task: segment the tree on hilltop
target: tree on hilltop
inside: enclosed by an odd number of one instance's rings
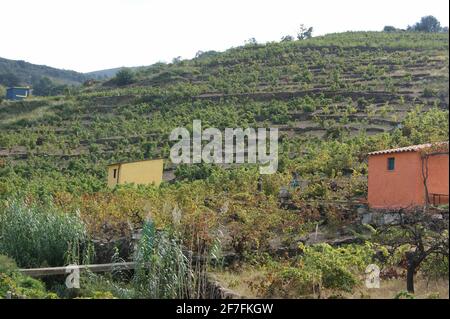
[[[312,37],[313,27],[307,27],[303,24],[301,24],[300,27],[299,34],[298,32],[297,38],[300,40],[308,39]]]
[[[121,86],[130,84],[134,82],[134,76],[133,72],[130,69],[124,68],[117,72],[114,81],[117,85]]]
[[[420,21],[416,23],[412,26],[408,26],[407,30],[409,31],[424,32],[434,33],[438,32],[442,32],[443,29],[438,19],[433,16],[429,15],[430,16],[426,16],[422,17]]]

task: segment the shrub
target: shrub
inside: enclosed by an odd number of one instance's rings
[[[425,32],[433,32],[433,33],[442,31],[442,27],[438,19],[433,16],[429,15],[430,16],[426,16],[422,17],[420,21],[416,23],[412,26],[408,26],[408,31]]]
[[[319,244],[311,247],[302,246],[304,253],[302,260],[305,269],[315,269],[320,275],[323,287],[339,291],[351,292],[358,283],[358,279],[357,274],[363,270],[369,263],[373,252],[369,246],[353,246],[334,248],[327,244]]]
[[[205,164],[196,164],[194,165],[182,164],[176,167],[175,174],[176,178],[180,180],[185,180],[192,181],[197,180],[206,179],[211,176],[214,172],[218,170],[216,166],[209,164]]]
[[[329,289],[334,293],[347,292],[352,292],[359,282],[359,275],[363,274],[365,267],[371,262],[374,251],[370,244],[360,245],[350,245],[343,247],[334,248],[327,244],[319,244],[312,246],[306,246],[301,244],[300,249],[304,252],[294,264],[278,263],[273,263],[268,265],[268,272],[260,284],[256,284],[252,283],[252,289],[256,290],[261,295],[265,297],[283,297],[287,298],[314,297],[320,296],[322,288]]]
[[[444,256],[436,254],[431,254],[423,263],[421,266],[421,273],[429,280],[434,280],[436,281],[442,278],[448,278],[449,270],[449,260],[448,256]]]
[[[130,84],[134,82],[135,81],[134,77],[134,73],[130,70],[125,68],[117,72],[116,77],[115,75],[114,81],[117,85],[122,86]]]
[[[0,299],[5,298],[8,292],[12,298],[56,298],[56,295],[52,293],[47,293],[44,284],[40,281],[21,274],[17,271],[17,267],[14,260],[4,255],[0,255]]]
[[[285,298],[297,298],[300,296],[314,296],[320,292],[320,274],[311,269],[307,269],[287,266],[288,267],[282,267],[269,276],[271,280],[269,285],[266,291],[260,289],[264,296],[269,297],[273,297],[277,296]]]
[[[16,270],[17,268],[17,266],[14,260],[4,255],[0,255],[0,273],[9,273]]]
[[[431,88],[428,87],[424,88],[422,96],[426,98],[430,98],[436,95],[436,92]]]
[[[408,112],[408,113],[402,123],[402,134],[407,140],[407,144],[417,144],[433,142],[438,142],[448,140],[449,123],[448,118],[449,115],[448,110],[442,110],[437,108],[433,108],[423,113],[420,107]]]
[[[397,293],[394,297],[394,299],[413,299],[415,298],[414,295],[406,291],[401,291]]]
[[[311,104],[307,104],[303,105],[303,111],[309,113],[314,112],[316,109],[315,105]]]
[[[398,31],[397,28],[396,28],[393,26],[388,25],[383,28],[383,32],[394,32]]]

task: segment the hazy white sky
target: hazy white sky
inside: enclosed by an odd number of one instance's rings
[[[307,0],[118,0],[0,0],[0,57],[18,60],[25,60],[32,63],[85,72],[122,66],[148,65],[158,61],[170,61],[174,57],[192,58],[198,50],[222,50],[243,44],[245,40],[254,37],[260,42],[279,40],[285,34],[295,35],[301,23],[314,27],[314,35],[353,30],[381,30],[385,24],[403,28],[418,21],[424,15],[435,15],[444,27],[449,25],[449,0]]]

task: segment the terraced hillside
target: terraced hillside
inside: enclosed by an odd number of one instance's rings
[[[448,34],[354,32],[323,36],[306,40],[264,44],[249,44],[223,52],[199,52],[196,58],[167,64],[157,64],[137,71],[134,84],[118,88],[111,81],[84,88],[68,96],[37,98],[19,102],[3,102],[0,106],[0,192],[5,193],[21,188],[48,187],[55,189],[99,190],[105,187],[105,164],[112,162],[157,157],[168,157],[170,145],[168,135],[174,127],[182,126],[191,127],[193,119],[201,119],[204,127],[280,127],[282,143],[281,156],[284,164],[280,169],[299,170],[304,174],[313,173],[335,174],[339,172],[364,171],[364,154],[371,149],[445,138],[445,124],[439,134],[420,136],[411,132],[419,124],[415,122],[424,111],[435,125],[445,117],[449,102],[448,75],[449,69]],[[314,163],[324,155],[329,162]],[[357,144],[358,139],[366,142]]]
[[[448,298],[448,219],[448,206],[429,207],[434,223],[389,229],[361,226],[359,209],[367,193],[367,152],[405,145],[448,140],[449,68],[448,33],[406,33],[356,32],[329,35],[306,40],[264,44],[251,44],[221,52],[199,52],[196,58],[137,69],[130,84],[117,87],[117,79],[90,83],[78,90],[66,90],[67,96],[33,98],[16,102],[3,101],[0,105],[0,268],[9,272],[0,274],[0,295],[73,298],[209,298],[211,278],[245,296],[271,298],[391,298],[412,297],[403,291],[408,277],[408,289],[412,294],[411,281],[416,276],[416,297]],[[203,128],[279,127],[279,166],[276,174],[260,176],[257,165],[220,166],[208,164],[174,166],[168,158],[170,147],[169,134],[175,126],[191,128],[193,119],[201,119]],[[137,266],[133,276],[118,271],[102,274],[81,273],[81,289],[64,289],[57,279],[23,287],[30,279],[21,279],[10,258],[23,268],[131,261]],[[112,189],[106,188],[106,165],[113,162],[164,157],[168,183],[136,187],[121,184]],[[374,263],[381,268],[381,289],[365,289],[366,266]],[[413,262],[404,262],[413,255]]]

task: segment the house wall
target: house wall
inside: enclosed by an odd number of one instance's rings
[[[108,187],[113,187],[117,184],[118,180],[119,172],[119,166],[121,165],[111,165],[109,166],[108,167],[108,174],[107,181]],[[114,178],[114,169],[116,169],[116,178]]]
[[[402,153],[397,153],[373,155],[369,156],[368,193],[368,203],[371,208],[397,208],[423,205],[425,201],[425,194],[421,176],[421,159],[419,153],[415,152],[404,152]],[[392,172],[388,170],[388,158],[395,157],[395,168]]]
[[[28,96],[30,90],[26,88],[8,88],[7,91],[6,98],[8,99],[15,100],[19,100],[24,98]]]
[[[448,196],[440,198],[440,203],[448,203],[449,187],[449,154],[441,154],[429,156],[428,161],[428,175],[427,186],[429,194],[443,194]],[[432,200],[432,196],[430,196],[430,200]]]
[[[6,95],[6,99],[10,99],[11,100],[15,99],[15,94],[13,89],[7,89]]]
[[[140,162],[125,163],[118,165],[112,165],[108,167],[108,186],[112,187],[117,184],[133,183],[136,184],[149,184],[153,183],[158,186],[161,183],[163,174],[163,161],[161,158],[160,160],[138,161]],[[113,168],[118,168],[118,179],[117,183],[114,181],[113,174]]]

